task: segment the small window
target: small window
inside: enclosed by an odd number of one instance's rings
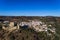
[[[0,25],[0,31],[2,29],[2,25]]]
[[[14,26],[17,26],[17,24],[18,23],[14,22]]]

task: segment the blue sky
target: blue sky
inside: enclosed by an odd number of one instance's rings
[[[2,15],[5,16],[60,16],[60,0],[0,0],[0,13],[1,17]]]

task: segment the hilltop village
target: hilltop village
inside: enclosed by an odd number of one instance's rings
[[[29,20],[27,23],[26,21],[18,22],[17,21],[2,21],[2,20],[0,20],[0,24],[2,24],[1,28],[4,30],[8,31],[19,30],[20,28],[23,28],[26,29],[26,28],[31,28],[31,29],[34,29],[35,31],[37,31],[37,32],[46,31],[47,32],[49,30],[52,32],[55,33],[55,28],[54,27],[51,29],[52,25],[48,25],[43,22],[39,20],[37,20],[35,19],[35,20]],[[48,26],[50,26],[48,27]],[[50,28],[49,27],[50,27]]]
[[[35,16],[36,17],[31,16],[33,17],[29,16],[0,16],[0,40],[58,40],[56,39],[60,40],[60,17],[53,17],[49,16],[45,17],[41,17]]]

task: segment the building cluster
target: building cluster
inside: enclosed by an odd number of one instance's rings
[[[3,24],[2,29],[9,31],[10,31],[14,30],[19,29],[19,25],[15,22],[4,21]]]
[[[21,27],[28,26],[28,28],[32,28],[36,31],[40,32],[41,31],[48,31],[48,29],[52,31],[53,32],[55,32],[55,29],[50,29],[46,26],[48,25],[44,23],[44,22],[36,20],[29,20],[29,22],[24,22],[26,21],[22,22],[18,22],[20,23],[14,22],[4,21],[3,24],[2,29],[12,31],[12,30],[16,30],[20,28]],[[49,26],[51,26],[50,24]]]

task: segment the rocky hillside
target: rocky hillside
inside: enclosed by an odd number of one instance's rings
[[[42,16],[44,17],[40,16],[41,17],[37,16],[0,16],[0,21],[15,21],[19,22],[22,21],[35,20],[39,20],[43,22],[48,25],[50,25],[51,23],[52,27],[49,28],[53,28],[54,26],[55,30],[56,28],[55,33],[52,33],[49,29],[47,32],[43,31],[41,32],[37,32],[30,28],[26,28],[26,29],[21,28],[18,30],[17,30],[10,32],[4,30],[0,28],[0,40],[60,40],[60,17],[48,16]],[[0,23],[0,25],[1,25],[1,24]],[[50,26],[48,26],[48,27],[49,27]]]

